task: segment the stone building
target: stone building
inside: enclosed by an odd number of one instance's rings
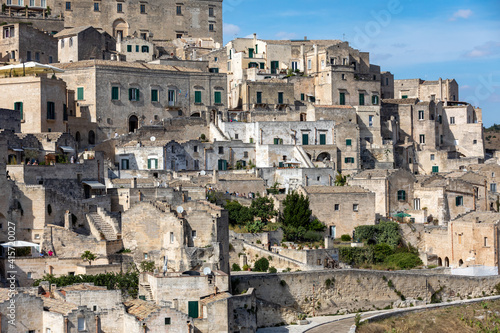
[[[12,131],[13,132],[17,133],[21,131],[20,129],[21,121],[21,114],[19,111],[12,109],[1,109],[0,107],[0,129],[7,129]]]
[[[2,33],[0,41],[0,62],[12,62],[16,63],[33,61],[45,64],[54,63],[58,61],[57,44],[57,39],[51,34],[33,27],[33,25],[24,23],[12,23],[3,25],[0,28]]]
[[[327,228],[327,234],[332,238],[338,238],[342,235],[347,234],[352,236],[355,227],[362,225],[371,225],[375,224],[376,217],[375,210],[375,193],[369,191],[358,186],[307,186],[299,188],[298,192],[304,194],[309,198],[310,208],[314,217],[319,219]]]
[[[404,99],[411,98],[416,98],[423,101],[433,101],[437,102],[442,101],[459,101],[459,87],[457,82],[453,79],[445,79],[440,78],[435,81],[431,81],[419,79],[414,79],[394,80],[394,97],[385,97],[387,98]]]
[[[76,104],[80,109],[85,108],[92,122],[97,123],[97,131],[94,143],[113,137],[117,134],[133,132],[140,127],[151,124],[161,122],[165,119],[184,117],[201,117],[205,119],[210,119],[211,113],[215,113],[224,108],[226,97],[226,80],[225,75],[178,67],[140,63],[131,63],[95,60],[56,65],[66,70],[61,76],[67,83],[69,88],[76,91]]]
[[[91,60],[95,59],[110,60],[112,52],[116,51],[116,40],[104,31],[100,31],[91,26],[87,25],[73,28],[67,28],[57,33],[54,37],[58,39],[58,59],[60,63],[76,62],[84,60]]]
[[[121,40],[117,40],[116,45],[116,51],[125,57],[126,61],[131,62],[140,61],[145,62],[149,62],[155,59],[155,45],[151,42],[142,38],[136,37],[126,37]]]
[[[122,38],[136,34],[139,37],[150,40],[157,45],[178,38],[188,37],[199,38],[212,38],[217,42],[222,43],[222,0],[213,0],[207,1],[193,0],[185,1],[181,3],[172,1],[165,2],[155,1],[146,3],[139,1],[135,1],[124,3],[104,3],[87,0],[79,1],[57,2],[52,0],[47,0],[47,6],[51,7],[52,16],[63,15],[65,28],[71,28],[88,25],[102,29],[115,38]]]

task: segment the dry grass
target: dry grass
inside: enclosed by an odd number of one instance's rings
[[[431,333],[467,333],[471,332],[494,333],[500,332],[500,301],[494,301],[492,302],[484,302],[460,306],[414,313],[403,316],[389,318],[383,321],[365,324],[358,328],[357,332],[362,333],[404,333],[408,332]]]

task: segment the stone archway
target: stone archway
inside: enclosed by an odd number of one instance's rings
[[[461,267],[462,267],[464,263],[462,259],[460,259],[458,263],[460,268]]]
[[[445,267],[449,267],[449,258],[447,257],[445,257]]]
[[[113,37],[115,37],[118,41],[118,36],[120,36],[120,39],[124,39],[123,38],[128,36],[129,34],[129,26],[127,22],[122,19],[118,19],[113,22]]]
[[[331,159],[331,155],[327,152],[323,152],[321,153],[317,156],[316,161],[321,162],[322,162],[326,159],[328,161],[332,160]]]
[[[441,258],[439,256],[438,258],[438,266],[441,266],[439,267],[443,266],[443,263]]]
[[[130,115],[128,122],[129,128],[129,132],[133,133],[137,128],[138,130],[138,120],[137,116],[133,115],[131,117]]]

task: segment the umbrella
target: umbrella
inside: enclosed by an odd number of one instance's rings
[[[13,65],[9,65],[0,67],[0,74],[31,74],[54,73],[63,73],[64,70],[50,65],[42,64],[35,62],[27,62],[25,63],[17,64]]]
[[[411,215],[404,212],[400,212],[393,214],[393,217],[403,218],[406,217],[411,217]]]

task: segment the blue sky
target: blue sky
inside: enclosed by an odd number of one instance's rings
[[[453,78],[460,84],[460,100],[468,102],[483,109],[483,121],[487,127],[495,123],[500,124],[500,0],[452,0],[360,0],[356,1],[318,0],[299,1],[295,0],[224,0],[223,5],[225,43],[236,37],[246,37],[256,33],[262,39],[304,39],[345,39],[355,48],[369,52],[371,63],[380,65],[382,70],[392,72],[396,79],[419,78],[431,80]]]

